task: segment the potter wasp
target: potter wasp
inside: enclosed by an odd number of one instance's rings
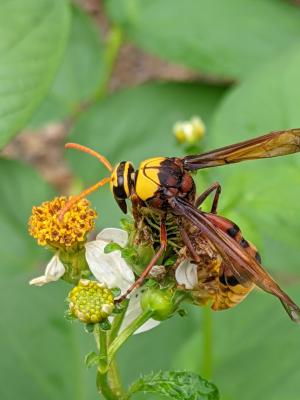
[[[106,158],[92,150],[74,143],[67,143],[65,148],[74,148],[88,153],[98,158],[111,173],[110,177],[105,178],[72,199],[69,205],[109,182],[114,197],[123,212],[127,212],[126,200],[131,199],[133,216],[138,212],[138,207],[141,206],[160,211],[160,247],[148,265],[134,284],[120,300],[124,299],[132,290],[140,285],[163,254],[167,245],[166,216],[171,213],[176,219],[183,241],[188,249],[192,259],[197,262],[199,258],[189,237],[189,233],[185,229],[185,221],[197,229],[201,235],[211,243],[220,255],[223,261],[219,271],[219,279],[225,286],[233,288],[237,284],[250,288],[253,284],[278,298],[293,321],[300,322],[300,309],[264,269],[261,264],[260,257],[254,246],[243,238],[238,227],[233,223],[217,214],[217,208],[221,187],[218,183],[213,184],[196,199],[196,190],[194,181],[191,175],[192,171],[250,160],[268,158],[292,154],[300,151],[300,129],[291,129],[271,133],[252,139],[197,155],[189,155],[183,158],[173,157],[156,157],[142,161],[138,169],[134,170],[132,163],[127,161],[121,161],[114,169]],[[204,201],[211,193],[215,193],[211,213],[204,212],[199,208]]]

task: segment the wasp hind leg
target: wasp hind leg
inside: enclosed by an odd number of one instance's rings
[[[160,228],[160,247],[157,252],[153,257],[150,262],[139,277],[126,292],[126,293],[116,300],[117,304],[118,303],[122,301],[134,290],[141,286],[149,274],[154,265],[155,265],[163,254],[166,248],[167,244],[167,236],[166,223],[165,225],[166,219],[166,215],[165,215],[161,217]]]
[[[198,208],[206,199],[211,193],[215,191],[214,197],[211,210],[211,213],[216,214],[217,212],[218,203],[221,191],[221,186],[217,181],[210,186],[196,199],[195,203],[195,207]]]

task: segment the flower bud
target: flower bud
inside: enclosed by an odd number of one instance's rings
[[[164,320],[168,318],[175,312],[177,307],[173,300],[175,294],[171,290],[167,289],[149,288],[141,295],[141,306],[144,311],[149,311],[153,312],[152,318],[159,321]]]
[[[114,308],[114,299],[110,290],[104,285],[97,282],[83,279],[81,279],[76,287],[72,289],[68,296],[70,314],[81,321],[87,323],[98,323],[106,319],[112,312]]]
[[[194,117],[189,121],[178,122],[174,125],[173,130],[174,134],[176,137],[179,143],[187,143],[191,145],[196,143],[203,138],[203,137],[205,133],[205,126],[202,120],[198,117]]]

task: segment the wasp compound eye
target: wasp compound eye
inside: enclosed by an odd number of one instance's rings
[[[111,179],[111,190],[118,204],[123,212],[127,214],[127,206],[125,200],[130,197],[132,187],[134,183],[132,177],[134,170],[133,166],[130,162],[122,161],[117,165],[112,174]]]

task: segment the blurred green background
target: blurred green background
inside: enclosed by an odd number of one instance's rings
[[[68,287],[61,283],[35,288],[27,286],[29,279],[39,274],[50,255],[27,235],[27,221],[32,207],[60,192],[76,192],[106,175],[105,170],[90,156],[69,151],[67,161],[73,175],[61,183],[57,165],[62,162],[63,141],[76,141],[99,150],[114,163],[124,159],[137,163],[147,157],[183,155],[183,149],[176,144],[172,129],[174,122],[200,115],[208,129],[202,145],[205,150],[271,131],[300,126],[300,2],[283,0],[120,0],[67,2],[63,0],[0,0],[0,143],[2,150],[0,161],[0,252],[1,258],[0,301],[2,314],[0,320],[0,400],[28,399],[35,400],[78,400],[98,398],[95,387],[95,371],[85,369],[84,356],[94,345],[92,338],[76,323],[71,324],[63,318]],[[300,391],[300,329],[288,319],[278,300],[257,290],[235,309],[213,314],[213,380],[220,390],[222,400],[298,400]],[[209,183],[219,180],[223,187],[219,212],[237,222],[246,237],[260,248],[264,263],[296,302],[300,303],[300,157],[295,156],[250,163],[202,172],[197,175],[199,191]],[[143,372],[174,368],[202,373],[202,308],[191,307],[186,318],[174,317],[154,330],[130,339],[119,355],[122,377],[126,385]],[[100,216],[98,228],[117,225],[121,214],[106,187],[90,197]],[[52,145],[51,126],[59,126],[62,132],[50,164],[43,163]]]

